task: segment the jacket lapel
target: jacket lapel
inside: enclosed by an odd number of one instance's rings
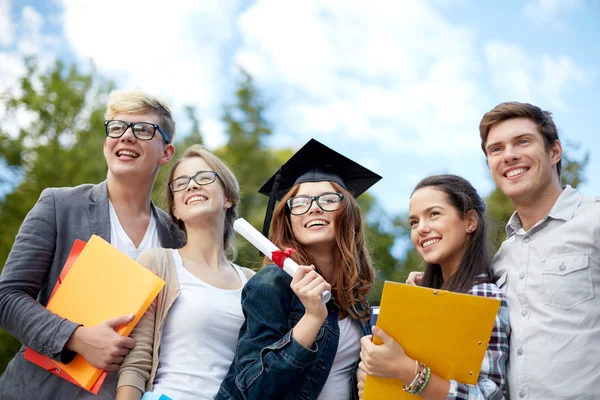
[[[110,226],[109,205],[107,185],[106,181],[103,181],[92,188],[90,195],[90,200],[88,210],[89,217],[92,230],[92,233],[101,237],[106,241],[110,243],[111,242],[110,233]]]

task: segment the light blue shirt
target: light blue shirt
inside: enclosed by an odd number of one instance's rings
[[[494,273],[500,277],[497,284],[505,293],[509,308],[511,331],[508,376],[509,391],[511,400],[532,399],[575,399],[579,400],[597,399],[600,394],[600,303],[595,293],[600,293],[600,197],[585,197],[567,185],[549,213],[528,231],[523,230],[518,213],[513,214],[506,227],[507,238],[493,260]]]

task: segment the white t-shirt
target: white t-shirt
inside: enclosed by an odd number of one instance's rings
[[[317,400],[327,400],[350,399],[352,389],[351,387],[355,363],[359,359],[361,332],[358,326],[349,316],[338,321],[340,333],[337,352],[327,380]]]
[[[156,219],[151,211],[151,218],[148,227],[139,247],[136,247],[121,225],[115,210],[111,202],[109,200],[109,208],[111,231],[111,244],[120,251],[126,254],[133,259],[137,259],[141,252],[147,249],[161,247],[156,226]]]
[[[159,239],[154,215],[151,212],[151,219],[143,239],[139,247],[136,247],[123,228],[112,204],[109,199],[109,210],[111,231],[110,234],[111,244],[119,250],[130,257],[135,260],[141,252],[147,249],[161,247]],[[77,397],[77,400],[114,400],[116,394],[118,379],[118,372],[114,371],[108,373],[106,378],[97,396],[83,390]]]
[[[177,400],[195,399],[213,399],[228,371],[235,354],[239,330],[244,320],[241,305],[241,290],[247,280],[241,268],[234,265],[242,284],[239,289],[231,290],[219,289],[203,281],[185,269],[179,251],[172,250],[178,276],[180,293],[168,313],[165,322],[159,353],[159,363],[153,386],[153,393],[165,395]]]

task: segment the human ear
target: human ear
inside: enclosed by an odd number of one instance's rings
[[[470,210],[465,214],[466,230],[469,234],[470,233],[474,232],[477,228],[478,224],[478,216],[475,210]]]
[[[162,165],[167,164],[173,157],[175,153],[175,147],[171,144],[166,144],[163,150],[163,153],[159,163]]]

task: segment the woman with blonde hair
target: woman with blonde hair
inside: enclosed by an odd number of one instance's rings
[[[175,162],[170,171],[166,191],[166,200],[172,220],[186,233],[187,243],[180,249],[151,249],[141,254],[137,261],[157,273],[166,281],[166,285],[130,335],[137,343],[124,361],[119,371],[117,399],[140,399],[145,391],[166,395],[177,400],[194,399],[213,399],[234,356],[238,332],[243,320],[240,299],[242,288],[253,273],[232,263],[227,257],[227,250],[231,247],[234,234],[233,227],[240,198],[239,185],[231,170],[217,157],[198,144],[188,149],[180,159]]]
[[[364,222],[360,208],[355,199],[381,178],[377,175],[315,140],[311,140],[290,159],[261,189],[261,193],[271,195],[265,227],[269,227],[270,213],[276,198],[281,200],[274,213],[271,240],[280,248],[291,248],[296,250],[292,257],[300,266],[293,278],[273,264],[265,266],[244,288],[242,296],[242,307],[246,319],[240,331],[236,356],[216,399],[349,399],[356,394],[356,385],[353,381],[359,358],[360,338],[369,332],[370,309],[367,302],[368,293],[373,284],[374,272],[366,245]],[[332,298],[326,305],[321,297],[324,290],[331,291]]]

